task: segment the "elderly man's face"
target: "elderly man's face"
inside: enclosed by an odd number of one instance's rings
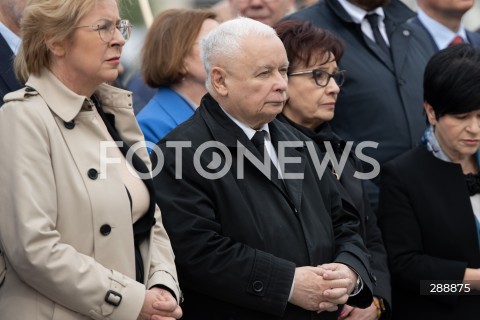
[[[288,59],[281,40],[276,37],[268,37],[251,35],[241,41],[241,48],[233,61],[225,61],[225,84],[226,90],[222,107],[231,115],[240,121],[256,129],[273,120],[282,110],[286,100]]]
[[[272,26],[281,19],[293,8],[294,0],[228,0],[231,6],[233,11],[237,14],[243,16],[259,21],[268,25]]]
[[[368,11],[373,10],[379,7],[382,7],[386,5],[391,1],[389,0],[347,0],[350,2]]]

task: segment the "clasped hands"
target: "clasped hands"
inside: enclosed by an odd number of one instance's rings
[[[295,268],[295,272],[294,285],[292,295],[289,302],[307,310],[320,312],[325,311],[336,311],[339,304],[345,304],[354,288],[357,278],[357,274],[346,265],[338,263],[330,263],[314,267],[308,266]]]
[[[152,288],[145,291],[145,297],[143,305],[140,313],[137,320],[172,320],[179,319],[183,316],[182,310],[175,299],[169,291],[159,288]]]

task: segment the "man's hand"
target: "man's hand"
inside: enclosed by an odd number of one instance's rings
[[[296,267],[295,274],[294,287],[290,303],[294,304],[306,310],[321,312],[322,311],[334,311],[338,309],[337,305],[341,303],[345,303],[348,298],[347,288],[351,280],[344,279],[338,274],[343,274],[338,271],[330,270],[319,267],[314,267],[306,266],[297,268]],[[330,279],[326,279],[324,276],[327,272]]]

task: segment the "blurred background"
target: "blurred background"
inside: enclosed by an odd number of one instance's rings
[[[146,26],[141,7],[148,8],[153,16],[166,9],[171,8],[191,7],[202,8],[207,8],[218,2],[219,0],[131,0],[124,0],[122,3],[122,17],[130,20],[134,26],[131,39],[126,43],[122,56],[122,62],[126,71],[121,82],[128,81],[131,71],[138,70],[140,62],[140,53],[146,31]],[[467,29],[474,30],[480,28],[480,0],[476,0],[475,5],[464,17],[464,23]],[[416,0],[401,0],[415,10],[416,10]],[[298,0],[297,3],[301,3],[305,1]]]

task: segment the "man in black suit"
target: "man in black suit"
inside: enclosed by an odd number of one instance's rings
[[[408,21],[416,14],[399,0],[320,0],[315,4],[286,17],[288,19],[307,20],[319,27],[333,32],[346,42],[346,50],[338,67],[347,71],[347,76],[337,100],[334,119],[330,123],[333,129],[343,140],[357,142],[372,141],[379,144],[376,148],[366,148],[363,153],[377,160],[380,165],[417,145],[425,128],[425,122],[423,114],[423,100],[422,79],[424,67],[430,57],[435,51],[425,31]],[[366,185],[373,208],[378,206],[378,181],[367,180]]]
[[[421,0],[417,0],[418,8],[418,16],[411,20],[426,30],[430,36],[431,40],[435,47],[439,50],[443,49],[453,44],[464,43],[470,43],[475,46],[480,47],[480,35],[474,32],[465,29],[462,23],[462,19],[465,13],[472,8],[476,1],[473,0]]]
[[[21,16],[26,4],[26,0],[0,0],[0,83],[0,107],[3,103],[3,99],[4,95],[10,92],[21,88],[22,86],[15,77],[13,69],[13,60],[14,56],[18,50],[20,43],[20,24]]]
[[[176,264],[185,298],[183,319],[238,320],[293,319],[299,320],[326,319],[336,320],[339,314],[338,306],[346,302],[361,307],[368,307],[372,302],[371,276],[366,250],[358,234],[358,218],[343,207],[330,171],[322,173],[318,171],[318,158],[312,141],[274,118],[282,109],[286,100],[288,61],[284,46],[272,28],[253,19],[239,18],[222,23],[202,41],[201,50],[207,73],[207,92],[196,113],[163,139],[152,152],[154,171],[161,170],[154,178],[158,204],[176,256]]]

